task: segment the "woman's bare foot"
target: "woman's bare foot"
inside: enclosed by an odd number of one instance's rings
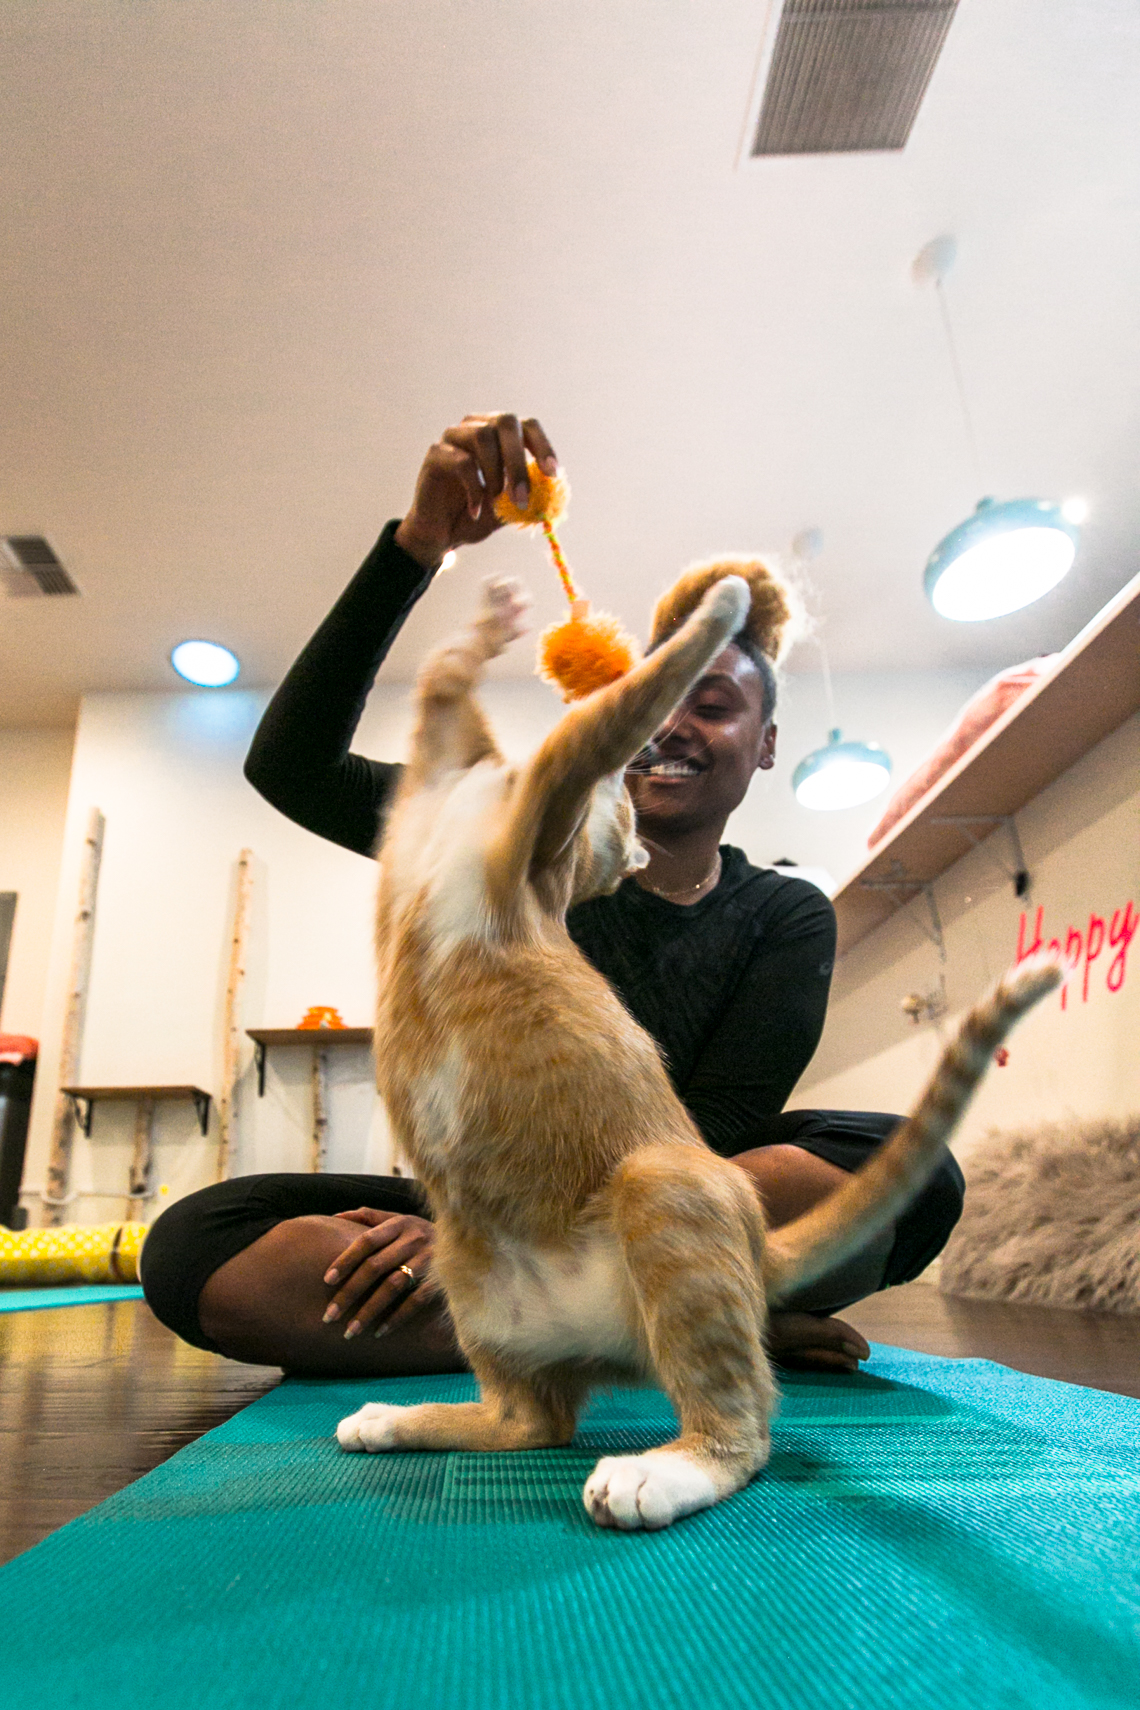
[[[787,1311],[771,1313],[767,1339],[768,1351],[775,1364],[789,1369],[836,1372],[851,1372],[858,1369],[859,1362],[870,1358],[869,1345],[857,1330],[837,1318],[816,1316],[806,1312]]]

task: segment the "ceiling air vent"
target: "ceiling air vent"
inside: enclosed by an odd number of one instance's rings
[[[79,589],[46,540],[42,536],[0,536],[0,570],[6,591],[10,597],[35,597],[79,594]]]
[[[958,0],[786,0],[776,34],[752,151],[754,157],[815,153],[900,150],[904,148],[956,10]]]

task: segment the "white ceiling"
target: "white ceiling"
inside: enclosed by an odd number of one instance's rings
[[[275,682],[388,517],[405,506],[423,449],[466,409],[513,408],[541,416],[568,468],[576,497],[564,544],[586,590],[640,626],[653,595],[689,557],[723,549],[786,548],[799,528],[821,526],[827,546],[811,575],[836,669],[996,666],[1064,643],[1137,568],[1140,297],[1140,14],[1132,0],[964,0],[904,153],[735,163],[767,0],[494,0],[39,0],[0,8],[4,196],[0,404],[0,532],[44,532],[84,590],[82,600],[0,601],[0,724],[61,723],[85,689],[170,687],[169,646],[191,633],[223,639],[240,653],[247,685]],[[1076,570],[1032,611],[978,628],[938,620],[920,594],[925,554],[978,498],[934,297],[910,281],[913,254],[940,232],[956,234],[960,258],[948,288],[987,489],[1002,496],[1085,494],[1093,508]],[[468,606],[476,565],[522,570],[552,615],[559,597],[544,555],[512,536],[468,555],[411,622],[391,662],[398,675]]]

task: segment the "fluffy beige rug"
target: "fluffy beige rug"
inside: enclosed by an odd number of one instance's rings
[[[1140,1119],[1121,1122],[1071,1123],[1024,1133],[994,1133],[981,1142],[963,1164],[967,1185],[964,1214],[941,1258],[940,1287],[948,1295],[1140,1315]]]

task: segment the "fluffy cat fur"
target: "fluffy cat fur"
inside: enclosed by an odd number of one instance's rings
[[[652,651],[677,630],[697,608],[708,589],[727,576],[741,577],[749,587],[749,604],[739,635],[777,665],[806,626],[804,610],[792,587],[760,560],[738,556],[718,559],[691,565],[656,603],[652,616],[649,647]]]
[[[564,918],[572,903],[610,891],[648,859],[638,843],[622,772],[746,620],[751,596],[741,577],[715,576],[679,628],[625,677],[572,706],[526,765],[506,764],[473,693],[485,666],[519,632],[524,603],[514,584],[490,584],[474,629],[422,667],[411,753],[381,853],[376,935],[380,991],[376,1030],[378,1084],[401,1148],[427,1190],[437,1227],[433,1263],[481,1394],[473,1404],[367,1405],[340,1424],[337,1438],[345,1450],[510,1450],[566,1444],[592,1384],[647,1381],[665,1388],[682,1422],[678,1439],[644,1454],[603,1458],[584,1486],[584,1504],[600,1526],[658,1528],[736,1492],[766,1462],[776,1389],[764,1346],[768,1308],[845,1259],[893,1219],[926,1179],[983,1069],[1014,1020],[1059,979],[1055,966],[1025,962],[965,1022],[913,1116],[863,1170],[807,1216],[768,1236],[759,1197],[746,1173],[710,1152],[672,1089],[654,1043],[570,940]]]
[[[1140,1314],[1140,1117],[1125,1121],[1076,1122],[1015,1133],[993,1133],[978,1143],[963,1163],[968,1193],[963,1216],[942,1257],[939,1286],[949,1295],[1125,1314]]]

